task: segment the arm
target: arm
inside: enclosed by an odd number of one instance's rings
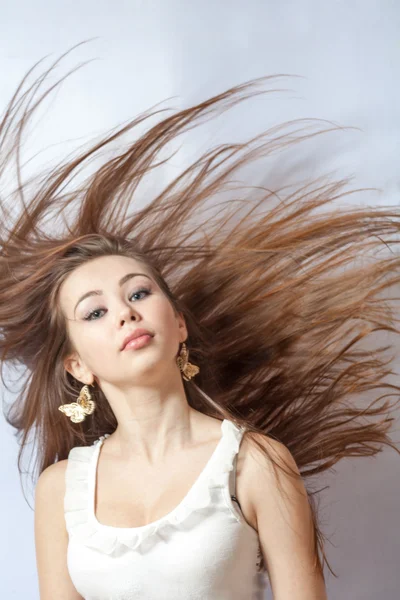
[[[261,453],[254,449],[250,461],[250,496],[256,517],[257,529],[264,560],[269,575],[274,600],[327,600],[326,589],[322,575],[313,567],[314,557],[314,535],[310,508],[305,488],[302,479],[296,479],[277,469],[277,476],[280,482],[279,487],[270,462]],[[298,468],[289,450],[283,444],[264,436],[257,436],[258,440],[269,450],[276,462],[288,466],[299,474]]]
[[[36,485],[35,494],[35,519],[34,523],[35,533],[36,559],[39,583],[40,600],[83,600],[73,585],[67,569],[67,554],[68,534],[66,530],[63,503],[65,491],[65,472],[68,460],[63,460],[52,465],[45,469],[41,474]]]

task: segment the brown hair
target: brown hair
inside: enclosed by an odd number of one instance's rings
[[[163,108],[142,115],[27,184],[22,182],[20,151],[25,127],[44,98],[62,82],[64,77],[41,93],[42,86],[58,61],[28,87],[29,72],[10,101],[0,125],[0,178],[15,162],[18,186],[1,204],[0,243],[0,346],[3,363],[26,366],[26,379],[5,417],[21,436],[18,466],[30,433],[34,432],[39,473],[56,461],[67,458],[71,447],[88,444],[116,427],[115,416],[100,389],[94,392],[100,409],[80,424],[72,424],[57,407],[75,400],[81,386],[64,370],[63,359],[71,348],[57,302],[59,286],[71,270],[94,257],[117,254],[134,257],[146,266],[176,310],[183,312],[188,327],[190,360],[201,367],[194,381],[184,382],[189,404],[207,414],[229,418],[246,427],[248,436],[261,451],[268,452],[256,439],[259,434],[278,440],[290,450],[304,479],[327,470],[343,457],[376,455],[386,445],[400,452],[389,436],[392,419],[388,414],[398,403],[387,399],[400,389],[385,378],[393,373],[383,355],[388,348],[362,348],[362,342],[379,330],[398,334],[394,313],[383,295],[399,281],[400,257],[393,252],[400,227],[400,211],[394,208],[350,207],[325,209],[350,193],[348,179],[334,180],[327,176],[294,188],[288,181],[277,190],[263,185],[248,189],[233,182],[241,168],[262,157],[340,127],[316,120],[299,120],[281,124],[245,142],[218,146],[194,161],[140,209],[132,210],[141,182],[168,161],[168,144],[205,120],[260,92],[273,77],[242,84],[196,105],[162,117]],[[105,149],[155,116],[159,120],[78,184],[72,181]],[[328,566],[312,490],[307,489],[314,523],[316,565],[323,572],[319,550]],[[369,404],[357,405],[356,396],[380,388],[393,391],[373,398]],[[270,451],[267,455],[274,465],[284,469]],[[380,253],[381,248],[392,250],[387,257]]]

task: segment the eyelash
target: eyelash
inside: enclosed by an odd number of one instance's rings
[[[104,310],[100,308],[96,308],[88,312],[83,318],[83,320],[89,321],[94,320],[99,320],[97,319],[101,317],[92,318],[93,314],[102,310]],[[149,289],[144,287],[132,293],[129,299],[131,299],[134,295],[142,293],[146,294],[145,298],[146,297],[151,293]]]

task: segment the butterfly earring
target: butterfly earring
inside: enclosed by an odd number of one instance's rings
[[[59,410],[69,417],[72,422],[77,423],[84,421],[87,415],[91,414],[94,412],[96,405],[95,401],[92,398],[88,385],[84,385],[81,389],[80,393],[77,399],[77,402],[73,402],[69,404],[65,404],[58,407]]]
[[[189,362],[188,357],[189,359],[189,352],[187,348],[185,343],[183,343],[179,355],[176,359],[177,364],[182,374],[184,380],[188,381],[194,376],[199,373],[200,370],[198,366],[193,364]]]

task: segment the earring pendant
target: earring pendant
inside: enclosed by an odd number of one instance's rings
[[[188,381],[197,374],[198,374],[200,370],[198,366],[191,363],[188,361],[189,353],[185,343],[183,343],[179,355],[176,360],[179,367],[182,373],[182,376],[184,380]]]
[[[77,423],[84,421],[86,417],[94,412],[96,405],[95,401],[92,398],[88,385],[84,385],[81,389],[80,393],[77,399],[77,402],[73,402],[69,404],[65,404],[58,407],[59,410],[69,417],[72,422]]]

